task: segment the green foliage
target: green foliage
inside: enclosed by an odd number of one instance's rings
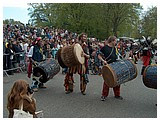
[[[147,38],[149,36],[155,39],[156,37],[157,39],[157,7],[153,7],[149,9],[144,15],[141,21],[141,24],[142,28],[141,29],[142,33],[141,34]]]
[[[14,24],[12,25],[17,24],[24,24],[19,21],[15,21],[14,19],[5,19],[7,20],[3,20],[3,24]]]
[[[70,30],[71,31],[79,33],[81,32],[85,32],[91,37],[96,37],[102,39],[106,38],[111,35],[120,36],[125,35],[129,36],[134,35],[137,35],[132,32],[137,29],[137,23],[139,19],[139,15],[142,9],[142,7],[137,3],[106,3],[37,3],[39,4],[33,3],[35,4],[30,4],[30,8],[28,9],[30,12],[29,14],[31,18],[32,24],[33,22],[35,26],[53,26]]]

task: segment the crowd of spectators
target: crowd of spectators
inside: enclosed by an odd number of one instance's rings
[[[15,68],[21,66],[21,62],[25,63],[26,65],[27,61],[27,54],[30,48],[34,43],[34,42],[37,37],[41,37],[43,41],[43,53],[45,56],[45,58],[52,58],[56,59],[56,53],[58,50],[60,48],[64,46],[70,45],[77,41],[78,39],[78,33],[76,33],[69,31],[65,29],[56,28],[52,27],[34,27],[29,25],[19,24],[11,25],[13,24],[3,24],[3,68],[4,70],[8,70],[12,68]],[[93,50],[92,45],[93,43],[100,46],[104,43],[100,43],[94,38],[89,38],[88,41],[89,52],[91,56],[91,54]],[[9,74],[13,74],[12,71],[8,71],[7,73]]]
[[[78,41],[79,33],[72,32],[68,30],[52,27],[34,27],[27,24],[26,25],[22,24],[14,24],[16,25],[8,24],[3,24],[3,70],[8,70],[19,67],[23,65],[27,66],[28,61],[27,54],[31,46],[34,45],[34,42],[37,37],[41,37],[43,41],[43,53],[46,59],[47,58],[52,58],[57,59],[57,58],[56,54],[59,48],[70,45]],[[107,44],[105,39],[100,41],[97,39],[88,37],[87,45],[88,47],[88,52],[91,58],[89,60],[89,65],[92,69],[91,64],[100,66],[100,62],[94,60],[97,60],[97,56],[96,52],[100,50],[103,46]],[[13,74],[13,72],[19,72],[19,70],[11,70],[12,71],[7,71],[8,74]],[[125,46],[123,47],[127,48],[130,46]]]

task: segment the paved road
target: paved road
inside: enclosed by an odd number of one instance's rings
[[[108,98],[105,102],[100,101],[101,92],[102,88],[103,80],[101,76],[89,75],[90,82],[87,87],[87,95],[81,95],[79,88],[79,76],[74,74],[75,82],[74,92],[70,94],[65,94],[63,85],[64,75],[62,75],[60,71],[54,78],[50,80],[46,83],[47,89],[42,89],[33,94],[37,101],[37,110],[44,110],[44,118],[157,118],[157,106],[154,105],[157,104],[157,90],[148,88],[144,86],[140,72],[141,67],[142,63],[139,61],[137,65],[138,73],[139,73],[136,79],[133,80],[121,85],[121,94],[124,99],[122,100],[118,100],[113,97],[113,92],[111,88]],[[9,77],[4,76],[3,81],[3,117],[7,119],[8,112],[6,108],[7,100],[7,94],[16,79],[24,79],[31,83],[31,79],[27,78],[27,74],[25,73],[19,73]]]

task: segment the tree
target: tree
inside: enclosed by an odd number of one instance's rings
[[[132,29],[136,30],[138,21],[141,8],[140,4],[136,3],[132,4],[133,3],[37,3],[39,4],[34,3],[29,5],[32,6],[28,9],[30,12],[29,14],[32,20],[36,26],[53,26],[70,30],[71,31],[79,33],[83,32],[87,32],[88,36],[95,37],[100,39],[104,39],[111,35],[119,36],[124,34],[124,33],[128,35],[132,35]]]
[[[17,24],[23,24],[19,21],[15,21],[14,19],[7,19],[2,21],[4,22],[2,23],[7,24],[14,24],[12,25]]]
[[[151,38],[156,39],[157,37],[157,7],[153,7],[151,8],[147,11],[146,12],[142,18],[141,23],[141,31],[142,33],[141,34],[147,38],[150,36]]]

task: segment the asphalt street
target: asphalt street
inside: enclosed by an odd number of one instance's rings
[[[115,99],[114,97],[112,88],[111,87],[109,95],[104,102],[100,100],[102,88],[103,80],[102,76],[94,75],[89,75],[89,82],[87,86],[86,95],[82,95],[80,92],[79,76],[78,74],[74,75],[75,83],[74,92],[69,94],[65,94],[63,83],[65,75],[62,74],[61,71],[49,81],[44,84],[48,87],[45,89],[41,89],[37,92],[34,93],[34,97],[37,102],[37,110],[43,110],[44,114],[43,118],[157,118],[157,106],[154,104],[157,104],[157,90],[149,88],[144,85],[142,80],[142,76],[140,75],[140,71],[142,66],[142,62],[138,60],[138,64],[136,64],[138,70],[138,74],[137,78],[133,80],[121,85],[121,96],[125,99],[121,100]],[[21,73],[14,73],[14,75],[8,77],[3,75],[3,118],[8,118],[8,112],[6,107],[7,103],[7,95],[14,82],[19,79],[27,80],[30,85],[31,81],[27,76],[26,72]]]

